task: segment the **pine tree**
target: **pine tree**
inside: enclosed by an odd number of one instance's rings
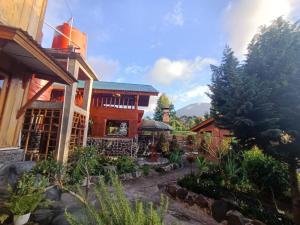
[[[232,131],[242,146],[250,147],[254,145],[258,145],[267,153],[272,155],[285,162],[289,165],[290,177],[290,184],[292,192],[293,204],[293,214],[295,224],[300,225],[300,196],[296,177],[297,160],[300,156],[299,148],[300,144],[300,66],[299,60],[300,58],[300,27],[296,24],[292,25],[279,17],[271,26],[262,28],[261,32],[254,38],[249,46],[247,58],[244,65],[240,65],[237,59],[235,58],[231,49],[227,47],[224,52],[224,56],[220,66],[212,66],[213,75],[211,89],[212,108],[211,112],[219,126],[226,128]]]

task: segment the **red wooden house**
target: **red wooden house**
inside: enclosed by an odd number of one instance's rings
[[[216,126],[214,118],[210,118],[193,127],[190,130],[197,133],[196,137],[198,142],[199,142],[203,149],[202,150],[207,153],[214,159],[217,155],[217,151],[221,149],[225,143],[229,143],[227,142],[231,140],[231,135],[229,130],[220,128]]]
[[[150,85],[133,84],[125,83],[109,82],[97,81],[93,83],[93,87],[90,111],[90,136],[94,138],[112,137],[133,138],[137,136],[138,132],[138,127],[140,126],[144,112],[143,107],[148,107],[150,96],[157,96],[159,92]],[[80,106],[82,104],[84,83],[79,81],[76,98],[76,104]],[[63,90],[56,88],[52,92],[52,98],[59,98],[62,94]]]

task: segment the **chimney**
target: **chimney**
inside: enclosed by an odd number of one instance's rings
[[[163,112],[162,119],[163,122],[169,124],[170,120],[169,113],[169,108],[163,108]]]

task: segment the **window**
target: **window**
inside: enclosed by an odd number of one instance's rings
[[[7,77],[1,73],[0,74],[0,123],[1,121],[2,112],[5,98],[6,87],[7,81]]]
[[[127,136],[128,134],[128,121],[112,120],[108,120],[106,124],[106,135],[111,136]]]

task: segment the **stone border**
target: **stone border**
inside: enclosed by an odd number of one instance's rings
[[[163,187],[165,192],[175,200],[185,203],[190,207],[196,206],[207,214],[211,216],[218,222],[224,225],[267,225],[262,222],[258,220],[254,219],[254,220],[244,217],[238,210],[238,205],[234,202],[227,199],[214,200],[205,196],[201,194],[197,194],[186,189],[176,184],[168,184]]]

